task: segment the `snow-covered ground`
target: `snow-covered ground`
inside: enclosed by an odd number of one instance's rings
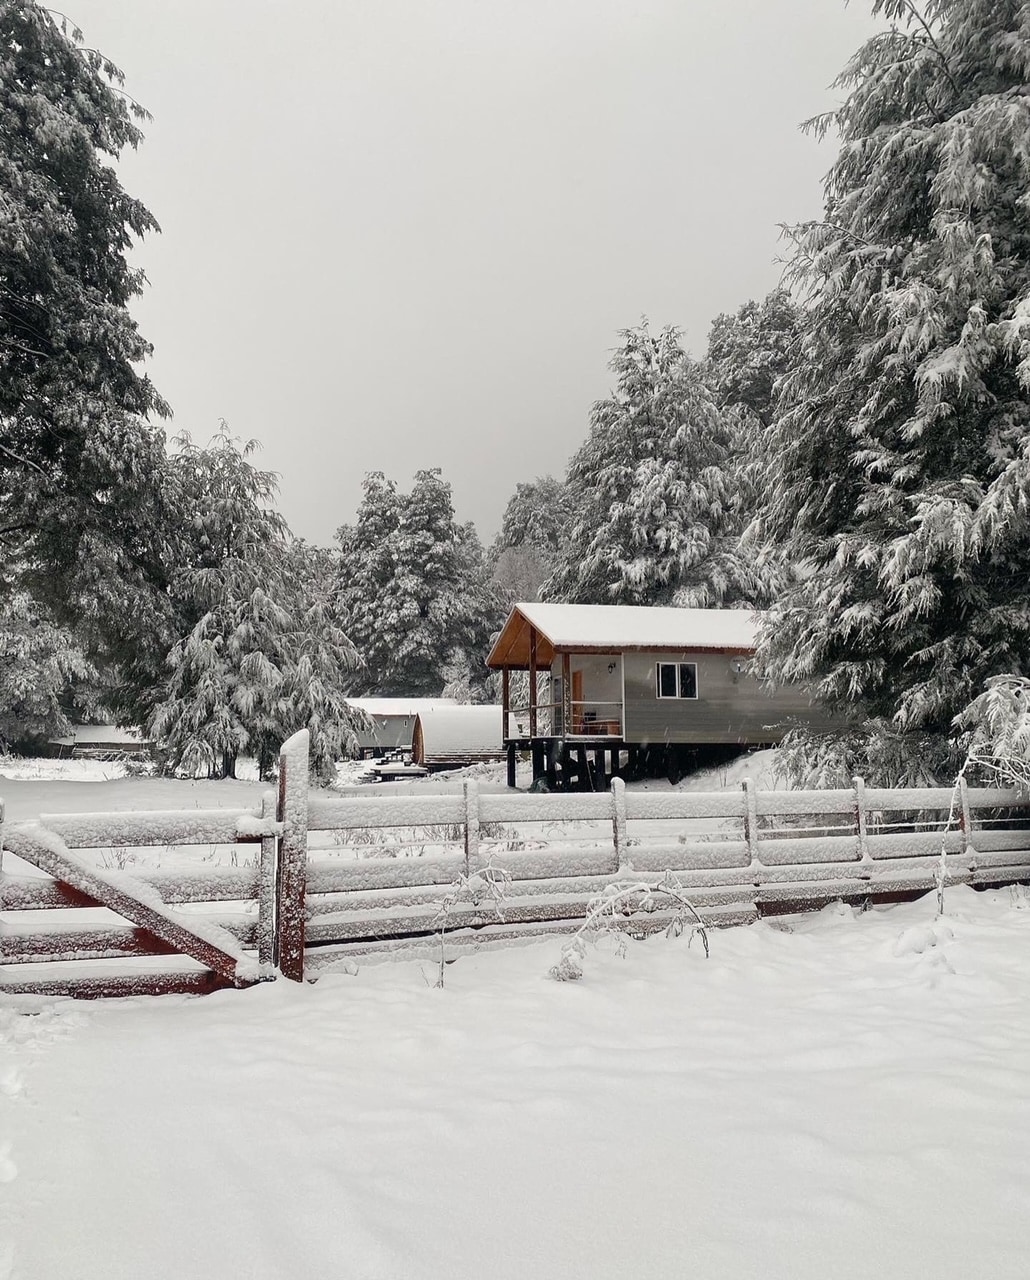
[[[544,976],[560,950],[556,940],[466,957],[449,966],[443,991],[413,962],[378,963],[304,987],[282,983],[200,998],[0,1004],[0,1259],[4,1280],[384,1278],[426,1280],[707,1276],[709,1280],[1026,1277],[1030,1177],[1030,902],[1019,890],[982,893],[951,891],[945,920],[935,923],[932,900],[858,915],[844,907],[790,922],[717,932],[709,961],[684,939],[633,944],[626,959],[592,953],[581,983],[560,985]]]
[[[980,893],[949,889],[944,919],[936,922],[934,900],[857,914],[849,908],[711,934],[711,960],[684,938],[632,943],[624,960],[603,949],[589,953],[581,982],[561,985],[545,976],[560,954],[559,938],[464,956],[448,966],[442,991],[428,962],[381,961],[301,987],[283,982],[213,996],[85,1003],[0,997],[0,1280],[183,1280],[336,1280],[428,1280],[706,1276],[707,1280],[1026,1277],[1030,1191],[1030,894],[1021,889]],[[42,811],[256,804],[261,785],[112,777],[86,780],[70,777],[0,778],[0,794],[26,818]]]

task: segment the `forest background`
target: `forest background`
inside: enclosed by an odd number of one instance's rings
[[[595,404],[566,474],[517,485],[490,548],[455,517],[450,487],[438,469],[418,471],[409,490],[378,471],[367,476],[357,518],[325,549],[294,538],[275,508],[275,479],[226,425],[208,444],[164,433],[169,409],[142,369],[150,349],[129,312],[144,283],[126,252],[156,221],[118,182],[117,156],[141,143],[145,110],[123,92],[121,73],[57,14],[27,0],[0,0],[0,171],[6,199],[0,234],[0,741],[26,750],[73,718],[108,718],[147,728],[167,768],[228,774],[243,752],[270,768],[278,742],[301,724],[312,728],[314,770],[325,779],[355,740],[349,697],[382,692],[492,698],[482,656],[513,599],[766,609],[755,670],[767,681],[799,683],[841,712],[842,731],[816,739],[799,728],[783,753],[795,777],[819,783],[859,774],[890,784],[1030,756],[1027,680],[1030,472],[1030,17],[1016,0],[874,0],[881,27],[840,74],[843,105],[808,128],[839,139],[819,221],[783,229],[789,256],[781,288],[714,320],[703,356],[689,354],[677,329],[639,322],[618,335],[611,394]]]

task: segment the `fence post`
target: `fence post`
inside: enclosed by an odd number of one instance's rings
[[[962,854],[967,858],[967,863],[971,884],[977,871],[976,850],[972,842],[972,822],[968,794],[968,785],[965,775],[961,774],[958,779],[959,815],[959,824]],[[2,806],[0,806],[0,821],[2,821]]]
[[[744,809],[743,822],[745,839],[750,860],[753,868],[759,862],[758,843],[758,826],[757,803],[753,778],[748,777],[743,780],[742,786],[744,794]]]
[[[874,863],[869,851],[868,832],[868,819],[866,805],[866,785],[863,778],[856,775],[852,780],[855,797],[855,817],[859,858],[862,869],[859,879],[870,887]],[[867,896],[866,905],[870,905]]]
[[[304,729],[293,735],[281,748],[279,759],[279,782],[277,818],[282,825],[279,848],[275,918],[275,962],[283,977],[303,982],[309,763],[309,731]]]
[[[277,839],[275,835],[262,835],[259,870],[257,938],[258,960],[261,965],[274,965],[275,944],[276,866]],[[261,815],[263,822],[270,823],[276,819],[277,809],[275,792],[269,791],[262,795]]]
[[[627,817],[624,779],[614,776],[611,781],[611,792],[613,808],[613,843],[617,861],[617,868],[620,873],[632,870],[627,841]]]
[[[478,786],[475,781],[464,781],[463,786],[464,810],[465,874],[470,876],[479,870],[481,861],[480,854],[480,831]]]
[[[754,900],[755,910],[760,912],[761,900],[761,867],[759,859],[759,847],[757,803],[753,778],[748,777],[743,780],[744,806],[743,825],[753,886],[755,891]]]

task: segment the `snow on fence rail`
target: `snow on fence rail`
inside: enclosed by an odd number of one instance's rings
[[[806,909],[835,899],[884,900],[954,884],[993,885],[1030,880],[1030,797],[1019,792],[966,787],[881,790],[856,782],[849,790],[759,792],[748,780],[738,792],[627,791],[617,778],[610,792],[571,794],[482,793],[470,782],[461,793],[329,795],[308,789],[306,732],[283,745],[278,788],[257,810],[44,816],[39,823],[0,828],[7,851],[35,862],[36,874],[0,869],[3,989],[92,995],[241,986],[273,972],[301,981],[353,953],[411,948],[438,934],[444,899],[449,946],[579,928],[592,897],[619,880],[658,882],[670,871],[707,924],[746,922],[763,913]],[[259,845],[250,866],[90,873],[79,850]],[[477,901],[474,876],[490,866],[504,872],[506,888],[499,912],[489,895]],[[627,928],[660,924],[659,916],[626,919]],[[53,926],[53,909],[77,917],[71,925]],[[460,876],[467,889],[453,901]]]

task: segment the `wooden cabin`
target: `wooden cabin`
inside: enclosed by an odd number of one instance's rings
[[[829,716],[799,687],[770,692],[750,673],[760,616],[748,610],[531,603],[514,606],[486,661],[488,666],[503,673],[502,709],[509,785],[514,786],[516,753],[528,750],[532,754],[534,783],[543,778],[552,787],[604,787],[613,775],[640,776],[687,772],[702,746],[758,747],[776,744],[797,722],[829,728]]]
[[[94,759],[104,761],[121,761],[129,757],[142,757],[149,753],[151,744],[137,728],[123,728],[109,724],[71,725],[67,734],[49,739],[47,745],[50,754],[61,757]]]

